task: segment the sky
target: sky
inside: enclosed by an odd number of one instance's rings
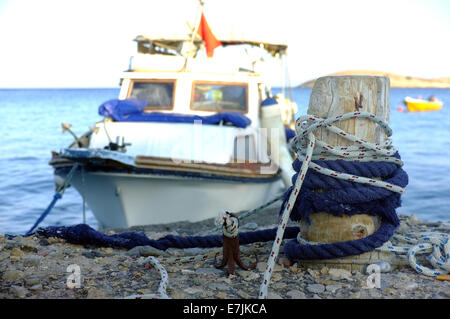
[[[291,84],[296,85],[317,77],[344,70],[364,69],[385,71],[409,76],[427,78],[450,77],[450,0],[316,0],[312,1],[292,0],[205,0],[204,13],[214,33],[214,23],[228,23],[232,28],[274,34],[282,41],[288,44],[288,64]],[[198,0],[128,0],[124,1],[108,0],[0,0],[0,88],[29,87],[117,87],[121,72],[128,68],[130,56],[136,52],[134,37],[168,21],[196,21]],[[272,85],[281,84],[281,76],[273,70]]]

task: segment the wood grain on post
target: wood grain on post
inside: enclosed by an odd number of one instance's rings
[[[317,79],[312,90],[307,113],[324,118],[329,118],[338,115],[356,111],[365,111],[375,114],[385,121],[389,122],[389,95],[390,83],[388,77],[370,76],[328,76]],[[380,225],[380,220],[378,216],[372,216],[368,214],[344,215],[340,217],[334,216],[325,212],[318,212],[310,215],[310,224],[303,220],[299,221],[302,237],[312,241],[328,243],[360,239],[374,233]],[[385,132],[370,120],[357,118],[333,123],[338,127],[349,133],[372,143],[382,143],[386,138]],[[331,145],[349,145],[353,143],[322,128],[314,132],[316,139],[321,140]]]

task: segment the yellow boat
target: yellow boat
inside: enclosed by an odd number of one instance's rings
[[[434,101],[429,101],[420,99],[416,99],[411,97],[404,97],[404,102],[409,112],[413,112],[434,111],[438,111],[442,109],[443,103],[444,102],[436,100]]]

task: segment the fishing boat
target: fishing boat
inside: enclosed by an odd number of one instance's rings
[[[194,222],[217,216],[218,212],[225,210],[239,212],[251,209],[267,201],[286,189],[294,172],[291,166],[292,158],[285,141],[284,127],[292,122],[291,118],[282,122],[283,105],[276,102],[262,75],[254,70],[237,67],[211,56],[211,32],[202,12],[198,28],[185,30],[177,35],[147,34],[136,36],[137,53],[130,61],[129,69],[121,74],[119,99],[109,100],[99,106],[99,114],[104,117],[79,138],[72,132],[70,124],[63,124],[63,131],[70,131],[76,140],[69,146],[53,153],[49,164],[53,167],[56,186],[61,187],[71,175],[70,184],[75,187],[98,220],[100,228],[123,228],[132,226],[187,221]],[[219,33],[214,36],[224,48],[240,46],[260,48],[275,58],[286,54],[286,44]],[[197,57],[206,48],[208,57]]]
[[[443,102],[436,99],[426,100],[413,98],[408,96],[404,98],[404,102],[409,112],[415,112],[434,111],[438,111],[442,109],[443,103]]]

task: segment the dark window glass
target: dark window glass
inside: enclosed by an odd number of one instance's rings
[[[134,81],[130,97],[139,99],[143,99],[147,100],[147,108],[167,108],[169,109],[173,107],[174,82],[158,82],[154,81],[148,82],[149,81],[138,82]]]
[[[213,111],[234,111],[247,112],[247,85],[229,84],[216,84],[194,83],[193,95],[191,108],[196,110]]]

